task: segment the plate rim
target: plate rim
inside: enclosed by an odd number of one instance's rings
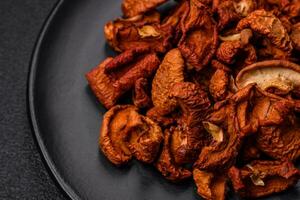
[[[41,51],[41,47],[48,32],[52,23],[53,25],[53,20],[56,15],[66,1],[67,0],[58,0],[54,5],[48,16],[44,22],[41,29],[34,46],[29,67],[27,86],[27,105],[29,112],[29,116],[30,122],[34,137],[38,145],[37,145],[44,161],[46,164],[45,166],[52,172],[48,175],[54,175],[54,180],[58,183],[58,187],[60,187],[69,198],[73,200],[81,200],[81,199],[67,182],[66,182],[58,171],[49,154],[43,141],[41,137],[40,131],[37,120],[36,113],[36,109],[34,97],[35,93],[34,90],[34,86],[36,78],[36,71],[38,66],[39,56]]]

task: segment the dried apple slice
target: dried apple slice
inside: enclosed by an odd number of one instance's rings
[[[266,90],[270,88],[275,88],[283,92],[287,93],[291,91],[300,86],[300,66],[294,63],[288,61],[278,60],[270,60],[266,61],[258,62],[247,67],[240,71],[236,78],[236,86],[240,89],[252,83],[256,83],[261,90]]]

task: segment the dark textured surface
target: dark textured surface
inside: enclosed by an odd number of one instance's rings
[[[55,4],[57,0],[1,0],[0,3],[0,199],[67,199],[51,177],[43,162],[37,146],[34,140],[27,112],[26,95],[27,74],[29,69],[29,64],[32,50],[40,30],[44,21]]]

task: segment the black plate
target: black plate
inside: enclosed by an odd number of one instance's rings
[[[84,74],[94,67],[102,60],[113,53],[106,44],[103,33],[103,27],[106,22],[121,15],[120,8],[121,0],[70,0],[68,1],[60,1],[49,18],[42,32],[33,57],[29,83],[29,103],[32,122],[35,134],[42,153],[50,169],[61,186],[72,199],[140,200],[146,199],[185,200],[200,199],[196,194],[192,181],[179,184],[172,184],[167,181],[152,167],[133,161],[129,166],[121,168],[113,167],[98,150],[98,135],[101,122],[105,110],[97,101],[87,85]],[[299,184],[297,188],[268,199],[287,199],[294,200],[300,198]],[[229,199],[239,199],[231,194]]]

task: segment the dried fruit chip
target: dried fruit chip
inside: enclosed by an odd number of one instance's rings
[[[140,117],[137,111],[138,111],[136,107],[128,105],[122,106],[116,106],[110,109],[104,116],[101,128],[99,142],[100,148],[104,154],[113,164],[118,165],[124,164],[128,162],[132,158],[132,154],[128,147],[127,138],[129,133],[132,129],[138,125],[142,124]]]
[[[240,196],[247,198],[256,198],[266,196],[275,193],[281,192],[294,185],[297,183],[300,176],[299,171],[293,164],[289,162],[273,161],[255,161],[240,169],[233,167],[229,170],[229,176],[233,184],[235,191],[239,193]]]
[[[144,1],[138,0],[123,0],[122,7],[123,12],[125,17],[133,17],[144,13],[150,10],[151,10],[167,1],[168,0],[148,0]]]
[[[242,9],[237,5],[238,6],[234,6],[236,5],[234,1],[228,0],[229,1],[224,1],[218,5],[217,9],[217,13],[219,18],[218,27],[220,31],[229,25],[232,25],[233,23],[239,21],[240,19],[240,15],[236,12],[238,9]]]
[[[288,100],[265,92],[260,92],[253,103],[252,115],[251,119],[259,119],[261,126],[257,135],[256,138],[257,147],[266,154],[276,159],[285,160],[297,160],[300,155],[300,133],[299,119],[294,115],[295,105],[292,100]]]
[[[290,0],[286,1],[281,1],[282,7],[282,11],[291,21],[295,22],[299,22],[300,10],[300,4],[299,0]]]
[[[127,19],[118,19],[107,23],[104,28],[105,37],[110,45],[115,50],[120,52],[131,49],[134,49],[138,47],[147,47],[154,51],[159,52],[164,52],[171,48],[171,41],[173,29],[171,26],[164,26],[160,25],[160,14],[156,12],[151,12],[146,15],[141,16],[137,16]]]
[[[104,116],[104,118],[101,129],[99,142],[100,148],[104,154],[110,161],[116,165],[126,164],[134,155],[137,159],[146,163],[152,163],[156,157],[160,148],[160,144],[163,139],[163,135],[161,129],[158,125],[148,118],[143,116],[138,113],[138,109],[134,106],[128,105],[117,105],[109,110]]]
[[[190,177],[191,177],[192,173],[188,170],[179,165],[175,164],[173,160],[172,154],[170,150],[171,136],[169,130],[166,129],[164,135],[164,144],[163,149],[159,158],[155,164],[155,166],[162,174],[168,180],[176,182],[184,180]]]
[[[245,135],[254,132],[256,128],[254,123],[252,124],[246,124],[247,112],[247,108],[249,105],[249,100],[251,100],[251,94],[253,90],[254,86],[249,84],[249,86],[240,90],[234,95],[228,99],[215,105],[215,109],[213,113],[209,116],[207,121],[216,125],[222,129],[224,134],[222,142],[214,143],[208,146],[203,148],[200,154],[198,159],[195,163],[194,166],[202,170],[224,170],[232,166],[235,162],[235,160],[241,145],[241,142]]]
[[[217,50],[216,55],[218,60],[224,63],[229,64],[234,64],[234,62],[237,67],[235,68],[240,68],[246,65],[254,63],[257,59],[256,54],[256,52],[254,48],[250,43],[250,39],[252,38],[252,31],[249,29],[245,29],[238,33],[231,35],[226,36],[222,36],[219,38],[223,41]]]
[[[285,28],[282,24],[280,20],[270,12],[268,12],[264,10],[256,10],[248,15],[248,16],[240,21],[237,26],[237,30],[241,30],[245,28],[250,28],[254,31],[268,38],[272,43],[274,45],[278,48],[289,53],[293,50],[292,44],[290,38]]]
[[[169,92],[171,87],[176,83],[184,81],[184,61],[179,50],[177,49],[173,49],[167,53],[157,71],[154,77],[152,84],[152,99],[154,106],[157,110],[164,110],[166,115],[171,112],[176,108],[177,104],[176,100],[174,98],[173,100],[169,98]]]
[[[292,31],[290,35],[291,39],[293,43],[294,48],[298,50],[299,52],[300,50],[300,23],[295,24],[292,28]]]
[[[148,93],[148,83],[147,79],[143,78],[141,78],[136,81],[134,90],[133,95],[133,101],[134,105],[138,107],[139,108],[146,108],[150,107],[152,103],[151,98]]]
[[[215,23],[208,11],[206,6],[197,0],[190,0],[189,12],[183,16],[181,24],[183,35],[178,45],[181,52],[186,61],[189,68],[193,69],[200,70],[210,62],[216,50],[218,41],[217,28]]]
[[[276,60],[271,60],[267,61],[258,62],[254,64],[247,67],[240,71],[236,78],[236,83],[238,88],[242,88],[249,84],[254,83],[258,85],[261,89],[266,90],[270,88],[276,88],[282,92],[287,93],[291,91],[300,86],[300,66],[294,63],[288,61]]]
[[[230,71],[226,66],[219,62],[215,60],[213,60],[211,64],[216,70],[210,79],[209,88],[210,93],[216,102],[217,101],[224,100],[228,94],[229,92],[229,83],[230,85],[229,71]]]
[[[234,5],[233,5],[236,12],[243,17],[245,17],[249,14],[256,9],[256,2],[253,0],[237,0],[239,1],[234,1]]]
[[[142,121],[141,125],[135,127],[131,133],[129,140],[129,148],[132,153],[137,159],[146,163],[152,163],[157,156],[160,148],[160,145],[163,140],[163,134],[161,129],[157,124],[147,117],[141,116],[141,121]]]
[[[224,134],[222,128],[221,128],[218,126],[214,124],[207,121],[204,121],[202,122],[205,129],[213,138],[214,141],[218,142],[222,142],[224,139]]]
[[[208,112],[211,104],[205,91],[202,90],[198,85],[188,82],[184,82],[180,83],[177,83],[171,88],[170,93],[170,97],[176,99],[181,109],[182,115],[178,120],[178,125],[175,129],[172,134],[172,140],[171,149],[176,163],[181,164],[194,162],[197,158],[202,147],[206,145],[209,140],[203,128],[202,120],[206,118]]]
[[[146,25],[140,28],[138,28],[138,32],[141,38],[154,37],[160,37],[160,33],[152,26],[150,25]]]
[[[226,186],[226,177],[223,175],[218,174],[214,174],[209,172],[202,171],[198,169],[194,169],[193,172],[193,176],[197,189],[198,194],[205,199],[210,200],[225,200]]]
[[[96,68],[86,74],[86,77],[92,90],[100,102],[108,109],[115,105],[120,97],[135,86],[136,81],[141,78],[148,78],[155,72],[158,67],[160,62],[156,54],[143,54],[138,57],[132,58],[128,60],[126,54],[129,54],[131,57],[131,50],[123,53],[116,57],[115,59],[109,58],[104,61]],[[126,62],[120,60],[124,59]],[[107,73],[104,71],[108,71]]]

